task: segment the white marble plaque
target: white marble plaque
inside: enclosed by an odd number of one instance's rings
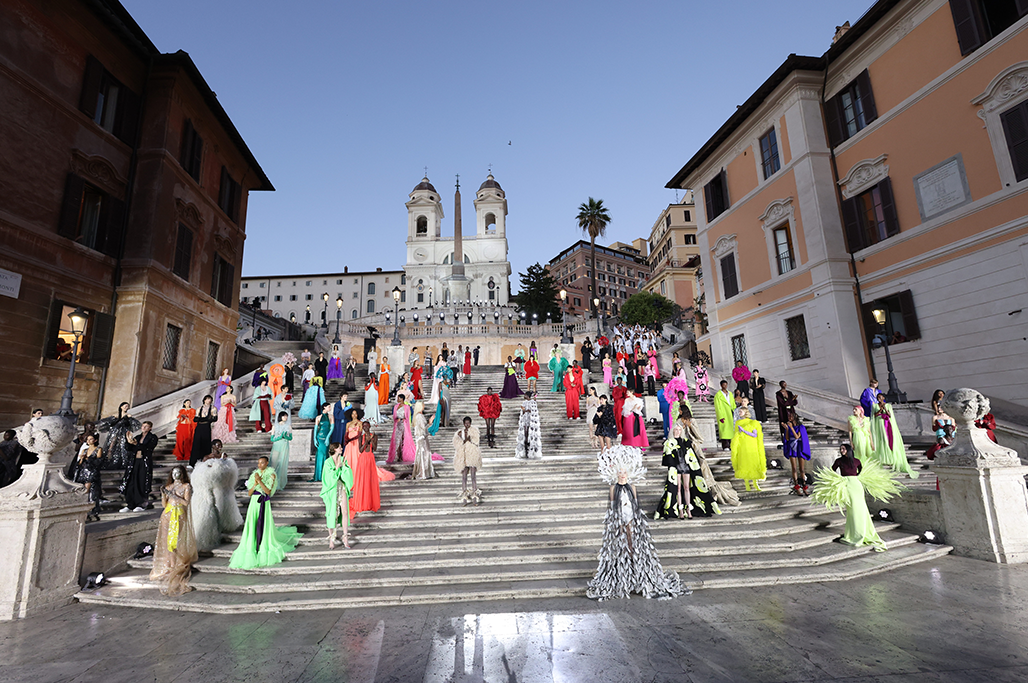
[[[22,278],[21,274],[4,269],[0,269],[0,294],[8,297],[18,299],[20,292],[20,287]]]
[[[961,156],[959,154],[914,177],[915,191],[922,221],[927,220],[970,202],[971,197]]]

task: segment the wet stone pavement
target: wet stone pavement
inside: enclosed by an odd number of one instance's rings
[[[111,683],[222,681],[359,682],[586,681],[590,683],[640,681],[815,681],[1021,683],[1028,680],[1028,566],[1008,567],[950,556],[850,582],[704,591],[672,601],[632,600],[598,603],[584,599],[518,601],[225,616],[153,610],[74,605],[44,616],[0,624],[0,683],[98,682]]]

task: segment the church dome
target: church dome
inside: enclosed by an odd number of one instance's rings
[[[411,192],[426,191],[430,191],[437,194],[437,191],[428,179],[426,175],[422,180]]]
[[[490,173],[485,181],[480,185],[479,191],[490,188],[498,190],[502,192],[502,187],[495,180],[492,174]]]

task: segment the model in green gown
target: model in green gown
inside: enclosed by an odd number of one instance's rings
[[[342,455],[342,448],[337,446],[335,452],[325,460],[322,472],[322,486],[320,495],[325,504],[328,532],[329,548],[334,550],[335,544],[337,527],[342,523],[343,531],[343,543],[345,547],[350,548],[348,537],[348,528],[351,515],[349,501],[354,482],[354,474],[346,459]]]
[[[270,500],[277,488],[277,477],[274,469],[270,467],[266,456],[262,456],[258,461],[258,466],[245,483],[250,496],[250,501],[239,547],[234,551],[230,559],[229,567],[235,569],[251,569],[273,565],[282,561],[287,553],[294,549],[302,535],[293,527],[275,527],[273,519]]]
[[[564,393],[563,378],[564,374],[570,365],[567,360],[563,358],[561,349],[558,347],[551,351],[552,355],[548,363],[548,367],[554,375],[553,385],[550,391]]]
[[[874,410],[874,418],[871,425],[874,447],[873,457],[882,465],[891,466],[894,471],[906,473],[912,480],[918,478],[918,473],[912,470],[907,459],[902,436],[898,428],[891,404],[886,403],[884,394],[880,394]]]
[[[862,406],[855,406],[852,415],[848,417],[850,437],[855,457],[863,462],[873,457],[874,449],[871,431],[872,419],[869,415],[865,417]]]
[[[322,481],[322,468],[327,457],[329,442],[329,438],[333,428],[331,404],[325,404],[322,408],[321,413],[318,417],[314,433],[316,452],[315,468],[313,477],[311,481]]]

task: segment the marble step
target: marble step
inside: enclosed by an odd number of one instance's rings
[[[553,576],[563,571],[563,576],[591,576],[595,570],[597,549],[593,548],[557,552],[550,548],[527,552],[500,551],[491,562],[474,562],[469,558],[457,565],[436,559],[416,558],[383,562],[363,562],[346,549],[325,550],[318,559],[299,559],[268,568],[246,571],[228,569],[228,556],[202,561],[195,566],[199,573],[193,584],[199,590],[224,590],[232,592],[294,592],[304,590],[331,590],[389,585],[503,581],[518,581],[533,576]],[[690,573],[764,570],[822,565],[866,553],[867,548],[855,548],[834,542],[842,529],[841,525],[769,546],[744,542],[719,548],[715,544],[678,547],[656,546],[666,569]],[[883,538],[892,549],[916,543],[918,537],[893,531],[888,527],[879,527]],[[150,570],[150,561],[134,560],[129,563],[133,569]]]
[[[145,572],[136,571],[112,578],[111,585],[92,591],[81,591],[74,596],[82,603],[90,604],[223,614],[245,614],[290,611],[392,606],[406,604],[424,604],[584,596],[588,578],[566,579],[546,577],[532,577],[519,581],[462,584],[458,591],[445,586],[413,584],[401,588],[380,586],[372,588],[326,591],[314,590],[287,594],[275,593],[267,595],[208,591],[195,591],[173,598],[165,598],[147,581]],[[948,546],[910,544],[882,553],[863,552],[829,564],[799,567],[784,574],[773,574],[761,569],[732,572],[698,572],[683,574],[683,580],[692,589],[770,586],[786,583],[805,583],[845,581],[916,563],[934,560],[952,551]]]

